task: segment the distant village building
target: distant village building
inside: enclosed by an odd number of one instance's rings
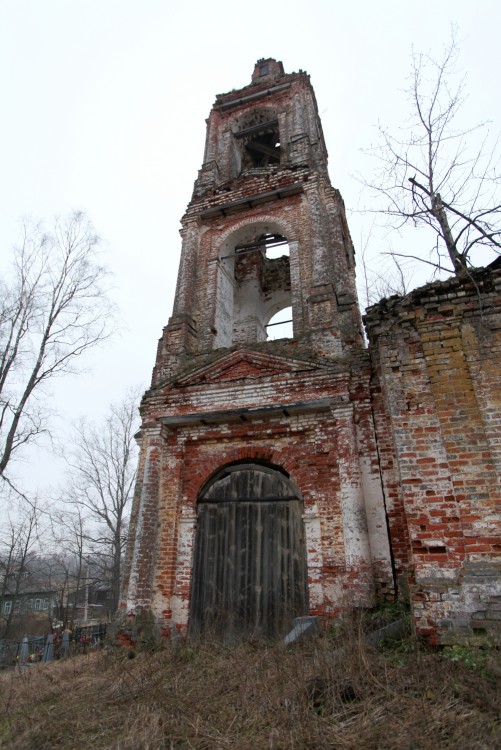
[[[60,600],[60,592],[55,584],[37,566],[37,564],[20,566],[12,565],[7,569],[0,570],[0,637],[12,636],[40,630],[44,632],[50,627],[59,610]]]
[[[385,300],[370,309],[365,319],[370,348],[365,347],[355,283],[355,258],[341,195],[329,182],[326,147],[313,89],[305,72],[285,74],[281,62],[266,58],[257,62],[249,86],[218,96],[208,119],[204,159],[182,225],[182,251],[173,313],[159,342],[152,382],[142,401],[141,454],[125,569],[122,609],[129,619],[150,617],[166,635],[174,629],[199,634],[283,636],[297,616],[316,614],[325,624],[356,608],[367,608],[398,596],[411,598],[416,631],[436,641],[496,628],[501,618],[501,513],[500,268],[478,269],[467,282],[456,278],[419,289],[404,298]],[[293,321],[288,337],[271,339],[275,314]]]
[[[88,567],[84,578],[73,574],[70,568],[48,554],[47,556],[30,555],[24,562],[18,562],[14,559],[0,557],[0,638],[26,634],[35,635],[45,634],[54,627],[79,626],[110,621],[115,613],[112,586],[102,575],[102,571]]]

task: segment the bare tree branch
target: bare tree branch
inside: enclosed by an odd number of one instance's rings
[[[498,255],[501,249],[501,202],[499,198],[500,176],[496,171],[499,153],[497,141],[490,147],[488,132],[478,144],[477,136],[485,130],[485,123],[465,128],[458,127],[457,123],[465,100],[465,79],[457,76],[458,49],[453,30],[451,40],[440,61],[423,54],[412,53],[412,70],[407,94],[411,108],[411,120],[395,135],[379,124],[380,144],[367,152],[377,161],[378,167],[373,180],[362,180],[381,204],[369,210],[385,216],[389,227],[399,229],[409,223],[416,227],[423,225],[434,232],[435,238],[427,262],[440,270],[444,268],[444,256],[452,263],[454,274],[467,274],[470,266],[485,263],[484,257],[472,258],[473,251],[482,247]]]
[[[10,461],[19,449],[48,431],[48,413],[36,398],[53,377],[66,373],[78,372],[80,356],[110,336],[114,328],[112,311],[103,285],[108,273],[98,262],[99,239],[84,214],[77,212],[56,221],[52,232],[46,232],[41,224],[25,221],[20,245],[15,249],[12,280],[0,282],[2,297],[0,304],[0,474],[3,478]]]
[[[100,558],[110,582],[114,608],[118,606],[122,557],[127,536],[128,514],[135,482],[137,451],[134,436],[139,424],[137,405],[139,399],[138,392],[130,391],[121,403],[111,405],[108,415],[99,426],[82,419],[75,428],[74,443],[65,456],[69,466],[69,481],[64,493],[65,502],[82,510],[88,520],[85,538],[96,559]]]

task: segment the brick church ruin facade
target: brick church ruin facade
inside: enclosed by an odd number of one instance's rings
[[[501,270],[493,266],[473,272],[470,279],[433,283],[404,297],[385,300],[370,309],[365,320],[370,348],[365,347],[355,284],[355,259],[341,194],[329,183],[327,153],[313,90],[306,72],[285,74],[280,61],[258,60],[249,86],[218,96],[208,119],[204,160],[182,223],[182,251],[173,313],[159,342],[152,382],[142,401],[141,453],[124,576],[122,611],[133,619],[147,613],[166,635],[173,630],[283,636],[296,616],[315,615],[327,623],[358,607],[367,608],[397,596],[410,597],[416,631],[438,641],[496,627],[501,618],[501,411],[500,406]],[[292,336],[269,340],[269,322],[277,312],[291,308]]]

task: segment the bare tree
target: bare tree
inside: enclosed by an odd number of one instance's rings
[[[42,224],[24,222],[21,243],[15,249],[11,279],[0,283],[0,475],[5,479],[7,466],[18,451],[49,429],[48,411],[43,401],[44,389],[55,376],[79,371],[82,354],[108,337],[113,329],[113,318],[104,287],[107,272],[98,262],[99,240],[85,214],[77,212],[56,221],[52,231],[47,233]]]
[[[76,617],[76,613],[81,594],[87,584],[87,574],[91,552],[89,541],[89,534],[83,508],[77,505],[70,510],[64,510],[54,513],[52,517],[54,538],[58,549],[56,558],[62,574],[60,579],[61,601],[60,616],[66,628],[69,624],[72,628]]]
[[[131,391],[122,402],[112,405],[106,418],[99,426],[82,419],[75,429],[74,445],[66,457],[70,466],[70,480],[65,492],[65,500],[83,508],[88,521],[88,530],[84,533],[95,566],[100,560],[103,580],[109,580],[113,610],[118,607],[122,557],[127,535],[128,515],[136,474],[137,452],[134,435],[138,427],[137,394]]]
[[[363,182],[374,191],[376,199],[382,199],[382,206],[375,211],[385,214],[389,227],[400,228],[407,224],[430,228],[434,236],[428,259],[396,253],[402,257],[413,257],[438,269],[463,275],[476,259],[479,265],[485,264],[485,259],[473,252],[488,248],[498,255],[501,249],[501,200],[499,195],[500,177],[496,170],[498,142],[490,146],[485,122],[470,128],[460,128],[459,117],[465,101],[465,79],[458,76],[457,66],[458,52],[453,30],[452,39],[441,60],[436,60],[428,55],[413,53],[410,83],[407,92],[411,107],[410,120],[397,135],[379,125],[380,143],[368,151],[379,163],[374,179]]]
[[[24,503],[18,509],[17,518],[7,518],[2,525],[2,530],[0,534],[0,621],[3,625],[2,636],[9,637],[14,616],[16,602],[25,586],[30,574],[29,563],[39,539],[40,524],[43,513],[37,503],[28,504]]]

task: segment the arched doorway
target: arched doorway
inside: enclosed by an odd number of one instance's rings
[[[281,637],[291,629],[293,618],[308,613],[306,559],[302,514],[303,505],[300,493],[284,472],[264,464],[240,463],[225,467],[203,488],[199,496],[190,610],[190,633],[195,635],[210,632],[228,641],[253,636]]]

